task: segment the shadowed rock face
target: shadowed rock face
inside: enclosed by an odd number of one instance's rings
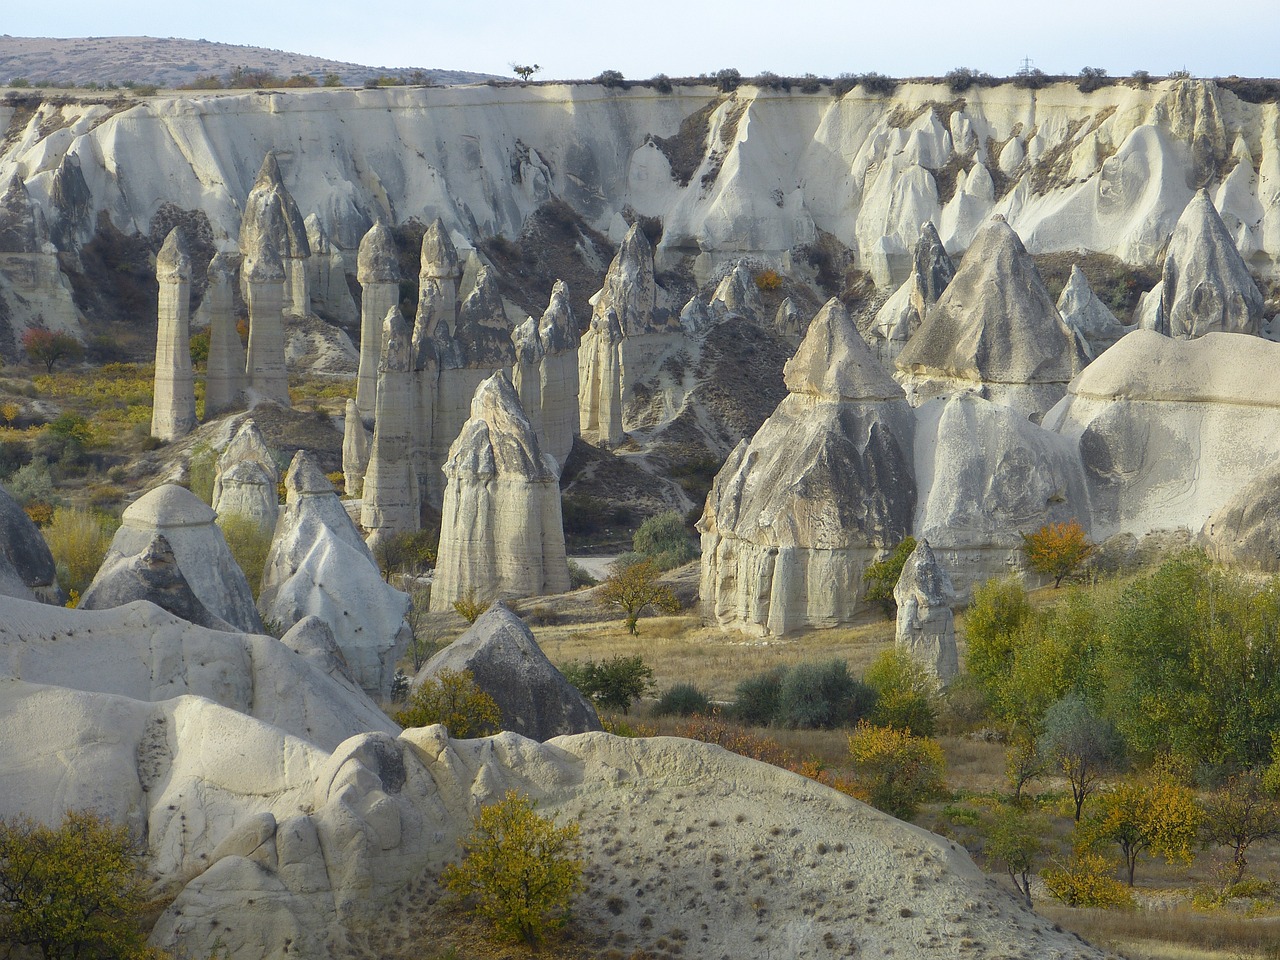
[[[207,311],[210,338],[209,355],[206,367],[206,386],[205,405],[207,418],[230,408],[239,402],[245,379],[245,350],[236,327],[234,292],[240,265],[239,254],[219,252],[211,260],[208,270],[208,284],[202,305]]]
[[[927,540],[922,538],[906,562],[893,592],[897,608],[896,644],[943,683],[949,682],[958,672],[958,656],[951,608],[952,586],[945,570],[939,565]]]
[[[654,332],[657,283],[654,278],[653,251],[638,222],[631,227],[622,242],[606,274],[604,285],[598,295],[593,309],[592,328],[597,327],[597,321],[604,321],[610,311],[614,313],[624,336],[632,336]]]
[[[104,564],[82,597],[78,607],[88,610],[99,610],[118,607],[137,600],[145,600],[191,623],[216,630],[233,631],[234,627],[209,611],[194,593],[178,565],[173,549],[164,535],[157,533],[141,553],[129,557],[119,556],[109,568]]]
[[[929,308],[938,301],[955,275],[956,269],[952,259],[947,253],[932,221],[927,221],[921,228],[920,236],[913,251],[913,263],[912,286],[910,300],[917,317],[917,323],[922,322]]]
[[[1185,339],[1199,337],[1211,332],[1259,334],[1261,327],[1264,300],[1206,190],[1201,190],[1192,199],[1179,219],[1169,243],[1162,276],[1161,312],[1165,330],[1170,336]]]
[[[543,353],[539,371],[542,412],[542,426],[543,450],[550,455],[563,467],[572,448],[573,440],[579,433],[579,331],[570,304],[568,286],[558,279],[553,286],[548,305],[538,323],[538,335]]]
[[[477,686],[495,700],[502,714],[502,728],[537,741],[545,741],[557,736],[601,730],[600,721],[594,708],[546,658],[527,625],[501,602],[495,602],[454,642],[431,658],[414,678],[412,689],[445,670],[470,672]]]
[[[699,525],[703,546],[701,595],[709,613],[722,623],[734,623],[776,634],[849,620],[857,608],[863,567],[909,534],[917,500],[912,461],[914,418],[900,388],[882,371],[839,301],[830,301],[814,319],[796,355],[784,368],[789,394],[751,440],[739,444],[717,476]]]
[[[0,595],[31,600],[36,598],[59,606],[67,600],[56,580],[56,566],[46,541],[28,515],[4,488],[0,485],[0,569]]]
[[[10,178],[0,199],[0,253],[19,253],[32,254],[42,252],[43,239],[38,210],[32,203],[23,179],[15,173]]]
[[[446,478],[439,552],[430,609],[449,610],[454,601],[470,593],[485,599],[504,596],[520,597],[564,592],[569,586],[558,485],[558,463],[543,453],[511,382],[500,372],[481,383],[471,404],[471,415],[451,449],[443,470]]]
[[[1079,335],[1086,345],[1091,358],[1099,355],[1116,342],[1128,331],[1091,289],[1084,274],[1077,265],[1073,265],[1069,280],[1060,295],[1057,305],[1065,323]]]
[[[964,390],[999,398],[1009,392],[1010,403],[1033,414],[1042,414],[1065,393],[1066,385],[1085,365],[1086,359],[1074,334],[1063,322],[1033,262],[1015,232],[1002,219],[988,224],[971,245],[952,281],[898,357],[897,367],[910,395],[922,399]]]

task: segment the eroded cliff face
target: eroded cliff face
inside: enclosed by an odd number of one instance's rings
[[[942,85],[902,83],[892,97],[787,93],[744,87],[729,95],[708,87],[682,87],[670,94],[582,85],[359,89],[155,97],[126,108],[60,98],[32,110],[0,106],[0,125],[8,127],[0,165],[0,183],[18,173],[57,238],[62,220],[84,223],[87,209],[108,214],[118,229],[146,233],[163,204],[205,212],[216,235],[233,238],[264,155],[274,149],[284,183],[304,215],[316,214],[335,246],[352,251],[375,220],[434,219],[461,237],[514,236],[539,205],[556,196],[619,243],[633,215],[661,218],[664,234],[655,252],[659,269],[691,254],[703,280],[720,260],[752,254],[786,265],[790,251],[835,237],[882,288],[906,275],[921,222],[933,220],[948,251],[958,256],[992,214],[1003,214],[1033,253],[1079,248],[1111,254],[1131,263],[1156,264],[1179,215],[1198,187],[1207,186],[1237,246],[1256,273],[1275,274],[1280,257],[1280,112],[1275,104],[1250,105],[1208,81],[1164,81],[1145,90],[1119,84],[1085,95],[1068,83],[1030,92],[1008,84],[954,94]],[[77,163],[89,196],[73,209],[61,209],[58,172]]]

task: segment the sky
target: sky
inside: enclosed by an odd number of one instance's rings
[[[1004,0],[767,0],[742,0],[732,3],[662,0],[628,3],[509,0],[388,0],[369,6],[331,0],[155,4],[153,0],[63,0],[57,4],[5,3],[0,32],[16,36],[126,36],[181,37],[271,48],[374,66],[439,68],[509,75],[513,63],[541,65],[538,79],[588,79],[609,68],[637,80],[655,75],[688,76],[734,66],[746,77],[766,70],[785,75],[877,72],[898,77],[942,75],[954,67],[968,67],[998,75],[1015,74],[1024,57],[1045,73],[1074,75],[1087,65],[1120,77],[1142,69],[1157,77],[1184,68],[1196,76],[1280,76],[1280,4],[1275,0],[1075,0],[1054,4]]]

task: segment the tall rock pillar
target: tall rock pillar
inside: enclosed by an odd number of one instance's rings
[[[176,227],[167,237],[157,257],[157,278],[159,287],[157,343],[155,361],[153,413],[151,435],[164,440],[173,440],[190,433],[196,426],[194,383],[190,353],[190,305],[191,261],[179,232]]]
[[[358,250],[357,277],[362,289],[360,349],[356,401],[362,417],[367,421],[372,419],[375,412],[377,383],[382,350],[383,322],[389,311],[398,304],[400,272],[392,234],[384,222],[378,220],[363,237]]]
[[[206,366],[205,413],[207,419],[238,404],[244,386],[245,352],[236,324],[234,293],[240,259],[235,253],[218,252],[211,261],[208,270],[208,284],[203,302],[209,319],[209,354]]]
[[[543,352],[540,371],[542,418],[540,439],[545,436],[543,451],[551,455],[562,469],[572,448],[574,438],[579,433],[579,348],[580,336],[570,304],[568,286],[558,279],[553,287],[549,303],[538,324],[538,332]]]
[[[418,531],[420,524],[420,502],[417,478],[413,468],[411,447],[413,432],[411,333],[397,305],[389,310],[384,318],[376,404],[375,426],[368,465],[364,480],[361,525],[369,532],[368,543],[372,550],[384,539],[397,533]]]

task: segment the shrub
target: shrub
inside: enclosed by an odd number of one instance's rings
[[[192,448],[188,459],[187,482],[188,489],[207,504],[211,504],[216,473],[217,453],[208,444],[200,443]]]
[[[821,80],[815,75],[811,73],[804,73],[799,80],[799,89],[801,93],[812,94],[820,92],[822,84]]]
[[[779,697],[783,680],[788,672],[786,666],[780,666],[772,670],[757,674],[742,681],[736,686],[736,698],[731,712],[734,719],[743,723],[759,726],[771,725],[778,713]]]
[[[869,565],[863,573],[863,579],[865,586],[864,600],[869,603],[879,603],[887,616],[892,617],[896,615],[896,602],[893,592],[906,561],[916,548],[916,540],[909,536],[901,541],[887,557]]]
[[[892,95],[899,83],[896,79],[874,72],[869,72],[858,75],[858,82],[868,94],[882,96]]]
[[[375,541],[374,557],[385,580],[389,582],[394,574],[417,574],[434,567],[439,537],[438,529],[399,532]]]
[[[141,869],[142,852],[124,826],[116,826],[91,811],[68,811],[58,828],[47,827],[23,816],[0,822],[0,943],[28,948],[49,960],[82,957],[111,957],[126,960],[159,960],[161,954],[147,946],[142,921],[147,902],[147,885]]]
[[[1077,87],[1082,92],[1089,93],[1109,84],[1106,70],[1098,67],[1084,67],[1080,72]]]
[[[492,925],[494,933],[501,939],[520,941],[535,949],[570,920],[570,903],[580,888],[584,863],[580,856],[579,825],[574,821],[561,828],[536,813],[530,797],[510,790],[501,801],[483,808],[475,818],[471,834],[461,844],[464,855],[460,863],[447,865],[440,878],[449,892],[473,902],[477,913]]]
[[[657,716],[688,716],[707,713],[710,708],[710,701],[707,695],[692,683],[679,683],[664,692],[658,700],[652,713]]]
[[[981,80],[985,75],[971,68],[957,67],[948,72],[944,77],[944,81],[951,92],[956,93],[964,92]]]
[[[783,278],[774,270],[770,268],[761,271],[755,275],[754,280],[755,284],[759,290],[766,292],[780,289],[783,284]]]
[[[671,81],[666,74],[658,73],[648,81],[649,86],[659,93],[668,94],[673,91],[673,86]]]
[[[1032,905],[1030,881],[1037,863],[1045,852],[1049,824],[1042,814],[1028,812],[1018,807],[1003,804],[993,810],[990,818],[985,818],[983,852],[989,863],[1002,865],[1028,906]]]
[[[1048,82],[1048,78],[1043,71],[1037,68],[1032,68],[1027,70],[1019,72],[1014,78],[1014,85],[1019,88],[1036,90],[1042,88]]]
[[[938,679],[904,651],[894,648],[883,651],[864,674],[864,681],[875,694],[870,720],[877,725],[906,731],[919,736],[931,736],[936,728],[940,697]]]
[[[603,71],[591,81],[607,88],[626,88],[627,85],[623,74],[617,70],[610,69]]]
[[[850,675],[846,661],[835,659],[825,662],[800,663],[790,668],[784,678],[778,692],[778,710],[774,720],[778,725],[793,728],[832,728],[847,725],[861,718],[871,707],[874,695],[870,688]]]
[[[500,729],[502,721],[500,710],[495,700],[476,685],[471,672],[443,669],[436,676],[427,678],[409,697],[405,709],[393,715],[395,722],[406,728],[443,724],[455,739],[466,739],[490,735]]]
[[[870,804],[900,819],[909,819],[921,804],[941,796],[944,786],[945,765],[940,746],[935,741],[888,728],[874,726],[862,721],[848,739],[856,788]]]
[[[1077,521],[1073,519],[1065,523],[1052,523],[1042,526],[1037,532],[1021,534],[1024,554],[1031,569],[1040,574],[1053,577],[1055,590],[1059,587],[1063,579],[1070,574],[1094,552],[1095,546]]]
[[[696,716],[678,727],[676,731],[677,736],[717,745],[731,752],[799,773],[799,765],[792,754],[771,738],[754,733],[734,724],[728,723],[713,712],[708,715]]]
[[[341,76],[336,73],[326,73],[323,78],[322,83],[323,87],[340,87],[343,85]]]
[[[1152,79],[1150,72],[1146,70],[1140,69],[1132,72],[1131,77],[1135,86],[1144,90],[1148,88]]]
[[[477,599],[473,591],[468,591],[464,596],[454,601],[452,605],[455,611],[469,624],[474,624],[479,617],[489,608],[491,601],[481,601]]]
[[[673,613],[679,610],[679,603],[672,591],[656,582],[658,572],[651,562],[643,561],[624,566],[611,572],[600,589],[600,599],[607,604],[617,606],[623,611],[625,626],[631,635],[638,635],[637,622],[644,609],[651,608]]]
[[[849,73],[841,73],[830,83],[830,91],[833,96],[842,97],[852,91],[856,86],[858,81],[857,77]]]
[[[683,516],[677,511],[669,510],[646,519],[637,530],[633,538],[634,551],[642,558],[651,562],[656,570],[663,571],[683,565],[696,557],[697,553],[684,522]]]
[[[723,68],[714,73],[714,79],[721,92],[728,93],[735,91],[742,82],[742,78],[740,72],[735,68]]]
[[[22,506],[34,502],[49,504],[55,500],[53,481],[46,460],[40,456],[15,471],[5,485],[9,493]]]
[[[568,566],[571,588],[574,590],[595,586],[599,583],[587,570],[575,561],[569,560]]]
[[[586,697],[599,706],[627,713],[633,702],[647,693],[653,687],[653,671],[639,655],[627,656],[616,655],[609,660],[579,662],[574,660],[562,668],[563,675]]]
[[[217,522],[234,560],[244,574],[256,601],[260,592],[267,558],[271,547],[273,531],[265,528],[249,517],[238,514],[229,514],[218,517]]]
[[[88,587],[106,555],[118,522],[83,508],[57,507],[49,523],[42,532],[57,567],[59,581],[65,590],[82,594]]]
[[[1114,862],[1098,854],[1087,851],[1076,851],[1070,859],[1043,870],[1041,876],[1049,892],[1057,899],[1070,906],[1085,908],[1133,908],[1134,902],[1131,891],[1112,876]]]

